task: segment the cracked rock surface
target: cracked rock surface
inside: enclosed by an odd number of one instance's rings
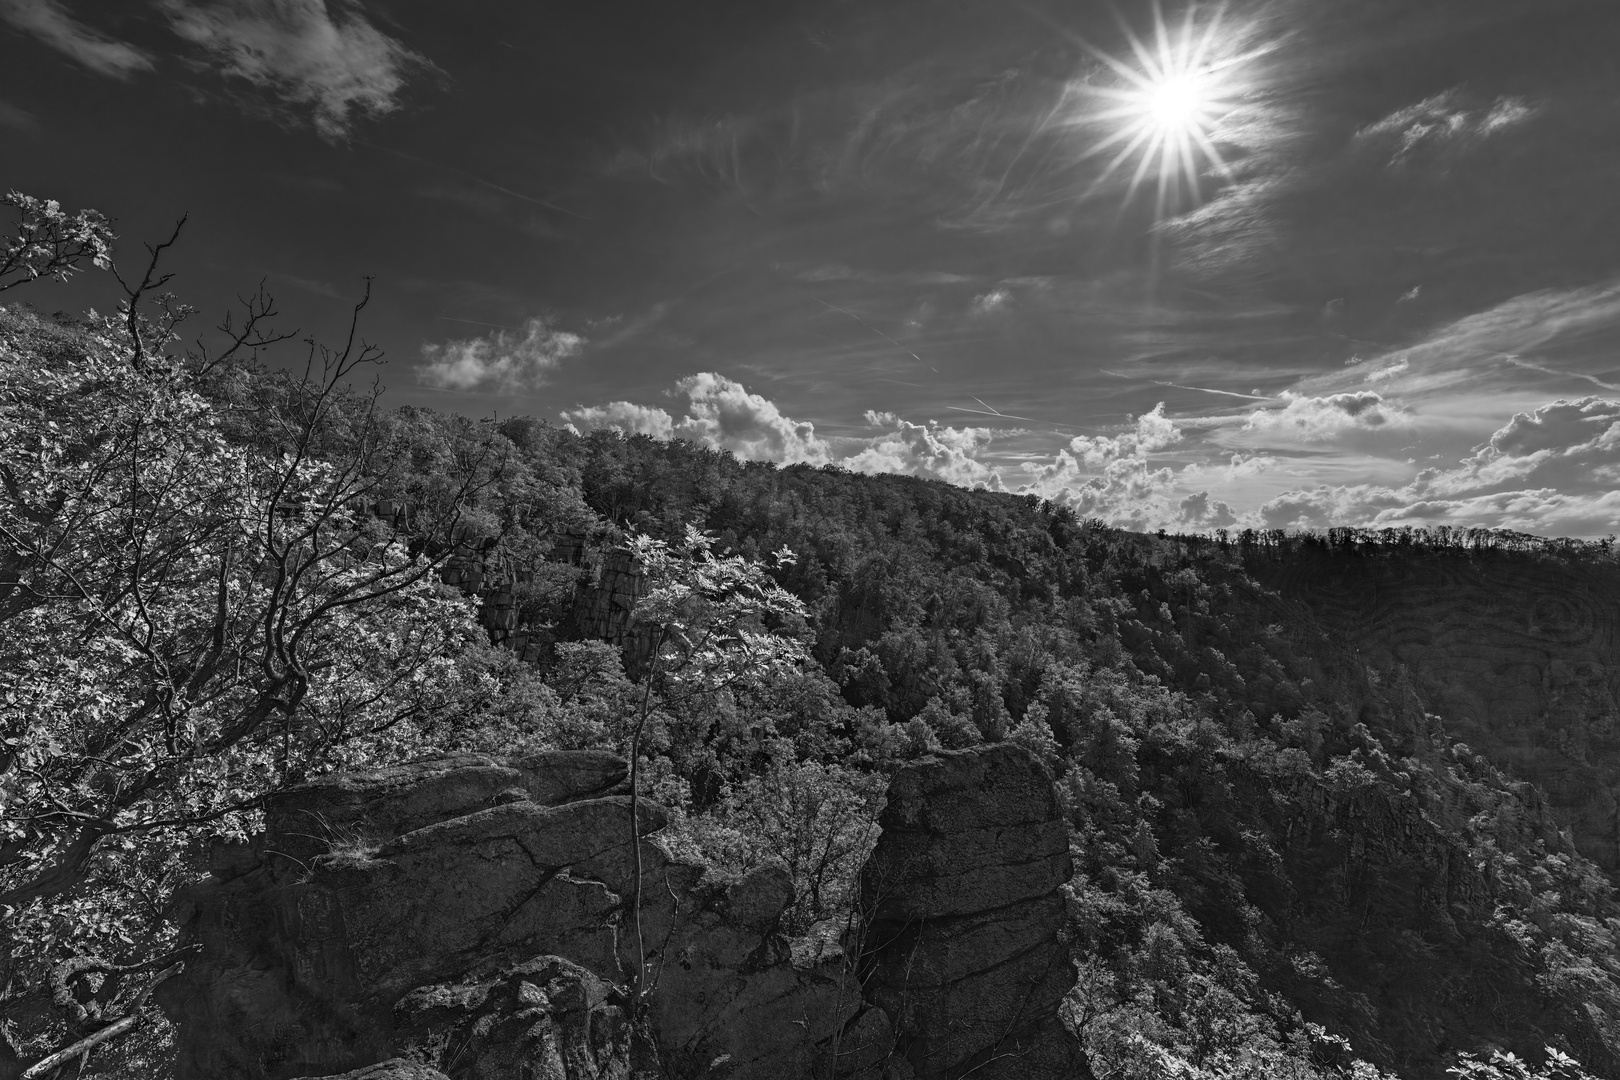
[[[217,849],[210,879],[176,897],[175,916],[201,953],[181,977],[164,986],[160,1003],[179,1027],[177,1080],[227,1076],[268,1080],[341,1074],[373,1080],[614,1080],[699,1074],[716,1078],[875,1077],[893,1042],[886,1015],[868,1005],[839,963],[797,968],[776,925],[793,896],[785,871],[769,865],[735,882],[709,882],[701,868],[673,861],[656,844],[642,840],[644,941],[651,993],[644,1023],[632,1024],[625,989],[642,957],[626,915],[635,873],[623,761],[604,754],[561,752],[510,760],[467,755],[324,779],[283,793],[268,813],[268,829],[250,845]],[[665,811],[643,800],[637,829],[643,837],[665,825]]]
[[[1066,833],[1049,777],[1025,750],[1004,744],[930,758],[901,770],[892,782],[881,838],[862,882],[870,918],[854,965],[843,954],[797,963],[777,924],[794,897],[787,870],[768,862],[739,879],[716,878],[642,838],[641,940],[629,915],[636,867],[622,761],[605,754],[560,752],[513,760],[466,755],[323,779],[278,795],[261,837],[213,852],[211,877],[176,897],[174,916],[200,952],[181,976],[162,985],[159,1003],[178,1027],[176,1080],[330,1077],[365,1080],[952,1080],[962,1077],[1090,1077],[1055,1009],[1075,977],[1059,933],[1069,867]],[[636,830],[643,838],[665,825],[665,811],[643,801]],[[649,992],[638,1010],[629,991],[642,964]]]
[[[1061,888],[1072,874],[1067,832],[1050,776],[1033,756],[1014,744],[1000,743],[940,755],[903,768],[891,782],[879,841],[862,874],[862,910],[869,913],[861,958],[866,997],[893,1018],[898,1050],[921,1080],[1014,1078],[1080,1080],[1091,1075],[1077,1042],[1058,1020],[1058,1007],[1076,976],[1061,935],[1065,918]]]

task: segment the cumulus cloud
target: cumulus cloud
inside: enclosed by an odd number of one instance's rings
[[[566,410],[560,415],[577,429],[612,429],[628,434],[646,434],[660,439],[683,438],[748,459],[792,463],[824,463],[832,459],[831,447],[816,435],[813,424],[785,417],[771,400],[750,391],[740,382],[712,372],[703,372],[680,379],[669,393],[686,399],[685,415],[678,419],[662,408],[623,401]]]
[[[562,360],[578,354],[586,342],[580,335],[557,329],[542,317],[530,317],[519,330],[499,329],[487,335],[438,343],[424,343],[421,348],[423,363],[415,367],[419,381],[431,386],[457,390],[494,389],[510,392],[538,386]]]
[[[1260,506],[1259,514],[1268,526],[1300,528],[1347,524],[1373,525],[1440,524],[1494,527],[1592,537],[1620,529],[1620,402],[1593,396],[1575,400],[1561,399],[1515,415],[1455,467],[1422,469],[1408,485],[1325,485],[1282,493]]]
[[[1117,436],[1077,436],[1070,441],[1069,449],[1076,460],[1088,467],[1099,468],[1120,460],[1141,458],[1179,442],[1182,438],[1182,431],[1164,413],[1164,405],[1161,401],[1148,413],[1136,418],[1131,429]]]
[[[674,425],[673,417],[662,408],[645,406],[626,401],[617,401],[598,406],[580,407],[563,411],[561,415],[575,430],[615,430],[627,435],[644,434],[657,439],[671,439]]]
[[[993,433],[987,428],[956,428],[932,422],[922,426],[883,413],[896,424],[897,430],[876,439],[863,449],[841,460],[838,464],[855,471],[874,473],[900,473],[933,477],[964,486],[1003,490],[1003,482],[995,469],[978,459],[978,455],[992,441]]]
[[[1027,461],[1022,467],[1031,477],[1029,489],[1068,506],[1083,516],[1096,517],[1127,527],[1150,528],[1180,519],[1175,490],[1175,473],[1168,465],[1152,466],[1149,456],[1181,441],[1184,433],[1165,415],[1162,401],[1152,411],[1135,418],[1127,430],[1115,436],[1077,436],[1046,465]]]
[[[788,463],[824,463],[829,460],[829,447],[816,436],[813,423],[795,421],[782,415],[776,405],[765,397],[748,391],[741,383],[710,371],[686,377],[676,382],[676,390],[688,399],[688,414],[674,428],[675,435],[734,453],[739,457]]]
[[[368,23],[356,2],[328,4],[325,0],[215,0],[209,4],[190,0],[160,0],[175,33],[199,47],[218,70],[275,94],[288,104],[313,110],[313,124],[322,135],[334,139],[347,135],[354,112],[378,117],[398,109],[398,98],[411,72],[431,67],[425,59]]]
[[[869,426],[886,430],[875,436],[827,439],[817,434],[813,424],[785,416],[775,403],[733,379],[706,371],[678,380],[670,394],[685,399],[684,415],[677,417],[661,408],[621,401],[563,411],[562,417],[577,430],[609,429],[661,438],[683,438],[748,459],[782,463],[836,464],[853,471],[927,476],[966,486],[1006,490],[996,469],[980,457],[996,436],[989,428],[912,423],[889,411],[868,410],[864,416]]]
[[[1234,453],[1226,461],[1179,463],[1161,457],[1168,450],[1185,453],[1183,424],[1166,415],[1162,403],[1113,434],[1074,437],[1052,455],[1005,449],[1034,432],[911,422],[892,411],[867,410],[863,418],[878,434],[822,436],[812,424],[787,415],[771,400],[718,373],[704,372],[680,379],[668,393],[684,402],[685,409],[667,409],[625,401],[569,409],[560,414],[574,430],[612,429],[624,433],[686,439],[745,458],[782,463],[835,464],[852,471],[923,476],[967,487],[1035,494],[1115,525],[1143,529],[1207,530],[1260,522],[1254,511],[1239,512],[1229,494],[1278,466],[1277,458],[1264,454]]]
[[[1238,519],[1231,506],[1223,501],[1211,498],[1207,491],[1200,491],[1183,497],[1178,504],[1179,522],[1196,530],[1228,527],[1235,524]]]
[[[0,18],[65,54],[89,69],[105,76],[126,79],[134,72],[152,69],[153,62],[149,55],[132,45],[112,38],[77,20],[60,0],[0,0]]]
[[[1322,442],[1336,438],[1347,432],[1382,428],[1405,419],[1404,413],[1374,390],[1363,390],[1314,397],[1284,390],[1280,396],[1285,403],[1281,408],[1260,408],[1247,414],[1242,426],[1242,431],[1303,442]]]
[[[1492,460],[1508,457],[1533,457],[1548,452],[1567,457],[1613,451],[1620,418],[1620,403],[1596,397],[1588,397],[1575,401],[1560,399],[1528,413],[1518,413],[1503,427],[1494,433],[1478,454],[1481,459]]]
[[[1234,453],[1226,463],[1194,461],[1178,467],[1160,455],[1173,447],[1182,453],[1187,434],[1182,424],[1165,415],[1162,402],[1151,411],[1132,419],[1127,429],[1113,436],[1076,436],[1047,463],[1028,461],[1021,466],[1030,479],[1023,489],[1069,507],[1082,516],[1098,518],[1116,526],[1146,530],[1165,528],[1181,531],[1203,531],[1234,526],[1246,519],[1231,503],[1211,493],[1210,487],[1239,487],[1276,464],[1276,458],[1261,454]]]

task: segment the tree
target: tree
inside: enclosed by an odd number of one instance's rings
[[[1535,1066],[1510,1052],[1493,1050],[1488,1058],[1470,1053],[1460,1054],[1458,1064],[1446,1071],[1462,1080],[1597,1080],[1577,1060],[1551,1046],[1545,1048],[1546,1062],[1540,1066]]]
[[[53,326],[16,309],[0,315],[0,653],[0,976],[6,1015],[34,1018],[26,1029],[0,1029],[0,1059],[20,1060],[68,1037],[86,1047],[135,1026],[157,970],[173,971],[172,930],[160,917],[169,893],[198,874],[194,853],[216,837],[240,837],[253,827],[269,790],[327,770],[419,754],[428,726],[479,702],[491,687],[469,684],[456,660],[484,636],[469,602],[437,582],[436,569],[465,530],[462,510],[492,474],[488,454],[463,462],[449,489],[417,506],[408,537],[398,521],[371,512],[408,464],[377,417],[376,394],[354,394],[345,383],[381,355],[351,332],[340,350],[311,343],[302,373],[278,381],[252,363],[257,349],[285,339],[263,329],[274,308],[261,292],[218,353],[173,351],[184,308],[162,295],[150,320],[137,305],[163,278],[155,272],[161,245],[116,319],[92,315],[77,327]],[[254,409],[260,444],[244,445],[224,433],[231,409]],[[44,242],[30,239],[19,264],[38,276],[74,257],[71,242],[56,256],[28,256]],[[226,375],[244,389],[227,407],[204,391]],[[38,1007],[43,996],[58,1007],[53,1020]]]
[[[877,817],[882,808],[887,783],[882,774],[858,771],[833,763],[794,760],[780,753],[763,772],[734,784],[712,813],[684,825],[685,838],[701,860],[733,873],[745,872],[767,859],[781,860],[793,880],[795,899],[783,916],[782,929],[790,935],[803,935],[831,919],[833,936],[842,933],[855,907],[857,878],[878,837]]]
[[[631,903],[639,954],[632,993],[639,998],[646,990],[645,942],[641,924],[642,869],[639,827],[642,745],[651,714],[655,686],[662,701],[678,711],[750,684],[768,683],[811,663],[809,652],[795,630],[802,632],[807,613],[803,603],[772,580],[768,572],[791,564],[795,555],[784,546],[765,563],[715,552],[715,538],[689,525],[681,541],[673,544],[640,533],[631,537],[631,548],[649,586],[635,608],[632,619],[650,634],[650,654],[643,680],[641,707],[629,741],[631,800],[630,826],[636,873]]]
[[[41,200],[13,190],[0,197],[0,204],[16,208],[18,219],[14,236],[0,250],[0,292],[45,276],[65,281],[87,261],[97,269],[111,269],[112,243],[116,237],[107,218],[92,209],[69,216],[56,200]]]

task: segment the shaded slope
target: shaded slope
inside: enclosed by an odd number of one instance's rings
[[[1559,817],[1568,823],[1577,849],[1613,874],[1620,864],[1620,624],[1620,569],[1613,562],[1529,553],[1412,551],[1366,554],[1301,548],[1283,557],[1251,560],[1254,576],[1300,602],[1376,672],[1393,677],[1403,666],[1426,709],[1443,717],[1447,732],[1546,792]]]

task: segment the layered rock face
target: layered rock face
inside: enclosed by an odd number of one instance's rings
[[[176,899],[185,936],[202,947],[182,977],[163,986],[160,1003],[179,1027],[177,1079],[349,1076],[362,1080],[625,1080],[710,1077],[734,1080],[941,1080],[963,1076],[1087,1077],[1055,1007],[1074,977],[1058,933],[1069,860],[1051,781],[1026,751],[1005,744],[942,756],[902,771],[894,782],[883,838],[867,872],[873,910],[858,971],[841,957],[797,965],[776,925],[793,896],[787,871],[769,863],[739,880],[715,880],[642,840],[640,935],[630,912],[636,874],[623,761],[606,754],[558,752],[514,760],[468,755],[325,779],[282,794],[253,844],[215,850],[211,878]],[[663,826],[663,810],[643,802],[640,833]],[[650,990],[641,1004],[629,990],[639,967]]]
[[[1016,1078],[1078,1080],[1091,1076],[1077,1043],[1057,1018],[1058,1005],[1075,981],[1075,971],[1061,939],[1065,903],[1059,890],[1072,874],[1067,834],[1050,777],[1032,756],[1015,745],[1003,743],[945,754],[901,771],[890,785],[880,840],[862,875],[862,907],[869,916],[861,958],[866,995],[894,1019],[898,1050],[921,1080]]]
[[[1425,709],[1443,716],[1448,734],[1545,790],[1558,814],[1569,823],[1577,849],[1613,873],[1620,872],[1620,571],[1608,563],[1567,561],[1518,553],[1439,554],[1414,552],[1395,557],[1357,554],[1299,555],[1250,567],[1254,576],[1299,602],[1376,670],[1395,673],[1404,666]]]
[[[555,753],[514,760],[462,755],[362,774],[336,775],[285,793],[268,814],[268,830],[251,845],[215,851],[212,877],[176,900],[186,937],[203,948],[182,977],[164,986],[160,1003],[179,1026],[177,1079],[320,1077],[406,1057],[388,1069],[438,1068],[458,1080],[615,1080],[635,1076],[806,1077],[847,1027],[871,1034],[863,1053],[843,1053],[837,1075],[877,1079],[870,1069],[893,1045],[886,1018],[863,1003],[858,990],[837,966],[796,970],[774,925],[792,897],[785,871],[772,867],[730,883],[709,883],[700,868],[675,862],[644,840],[642,925],[652,1006],[643,1024],[633,1024],[626,987],[642,956],[626,912],[635,874],[622,760],[600,753]],[[642,834],[664,824],[661,809],[642,803]]]

